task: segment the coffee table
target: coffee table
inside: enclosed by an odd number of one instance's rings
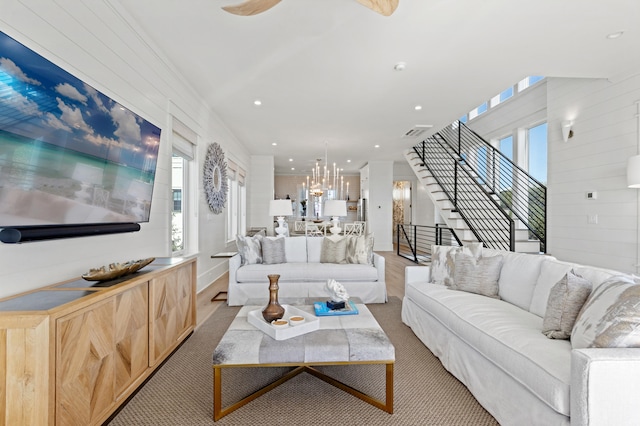
[[[276,340],[256,328],[247,321],[247,316],[250,311],[264,308],[259,305],[249,305],[242,307],[214,351],[213,360],[214,422],[301,373],[306,372],[388,413],[393,413],[393,373],[395,358],[395,350],[388,338],[371,313],[364,304],[356,304],[359,315],[320,317],[319,329],[312,332],[284,340]],[[284,367],[296,367],[279,379],[226,408],[222,408],[222,368],[271,367]],[[327,365],[355,365],[357,364],[384,364],[386,373],[385,400],[381,401],[335,379],[313,367]],[[307,301],[308,304],[295,306],[310,314],[314,312],[312,301]]]

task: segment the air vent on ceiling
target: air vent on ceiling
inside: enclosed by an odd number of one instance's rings
[[[415,125],[415,126],[406,132],[403,136],[403,138],[413,138],[418,137],[424,133],[427,130],[433,127],[433,125]]]

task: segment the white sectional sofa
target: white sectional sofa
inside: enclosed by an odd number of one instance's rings
[[[326,288],[327,279],[334,279],[343,284],[350,297],[360,298],[363,303],[385,303],[387,299],[385,276],[385,258],[371,251],[371,263],[360,264],[356,263],[321,263],[323,240],[330,237],[314,237],[296,236],[292,237],[279,237],[285,240],[285,263],[266,264],[262,263],[243,264],[240,253],[229,259],[228,305],[244,305],[249,300],[268,300],[269,296],[267,274],[280,274],[278,298],[328,297],[330,294]]]
[[[586,266],[561,262],[549,256],[521,254],[486,249],[481,249],[481,257],[500,255],[503,259],[498,281],[499,299],[464,291],[454,290],[443,284],[430,283],[430,267],[410,266],[406,268],[402,319],[452,374],[466,386],[483,407],[503,425],[640,425],[640,348],[573,348],[571,340],[551,340],[541,332],[551,289],[569,270],[587,279],[595,290],[604,280],[614,281],[620,273]],[[449,262],[448,268],[457,271],[456,267]],[[640,306],[637,317],[640,322]]]

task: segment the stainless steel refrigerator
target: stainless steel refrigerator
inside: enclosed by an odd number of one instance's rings
[[[358,200],[357,209],[357,221],[366,221],[367,219],[367,199],[361,198]]]

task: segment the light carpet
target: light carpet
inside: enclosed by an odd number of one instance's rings
[[[173,355],[110,422],[109,426],[130,425],[174,426],[179,425],[262,425],[266,424],[293,425],[339,424],[362,425],[497,425],[496,421],[477,402],[464,386],[442,367],[438,359],[416,338],[411,329],[401,322],[401,300],[392,296],[388,303],[367,305],[395,346],[396,356],[394,375],[394,414],[388,414],[306,373],[299,375],[218,421],[213,423],[212,367],[211,356],[218,342],[238,311],[237,307],[220,306]],[[283,368],[241,368],[222,370],[223,406],[227,406],[274,380],[289,369]],[[358,365],[322,367],[324,372],[362,391],[380,399],[384,399],[384,365]]]

